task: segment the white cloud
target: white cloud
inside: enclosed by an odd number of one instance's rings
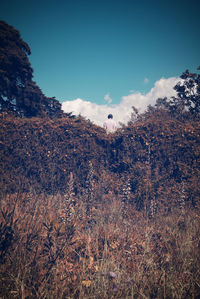
[[[132,106],[135,106],[140,112],[144,112],[149,104],[154,105],[158,98],[168,97],[169,98],[176,94],[173,88],[180,79],[180,78],[173,77],[168,79],[162,78],[156,82],[153,88],[146,94],[142,94],[139,92],[135,92],[130,94],[126,96],[123,96],[120,103],[116,105],[109,105],[110,100],[110,95],[106,94],[104,98],[108,103],[104,105],[99,105],[79,98],[71,101],[66,101],[62,103],[62,108],[64,112],[72,112],[76,115],[80,114],[94,123],[100,126],[102,126],[109,113],[113,114],[114,119],[117,123],[121,122],[126,124],[129,120],[132,112]]]
[[[148,84],[149,83],[149,79],[148,78],[144,78],[144,84]]]
[[[112,99],[110,98],[110,94],[108,93],[104,96],[104,100],[109,104],[113,103],[112,102]]]

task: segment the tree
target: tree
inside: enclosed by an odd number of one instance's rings
[[[194,117],[198,117],[200,114],[200,75],[196,73],[190,73],[188,69],[179,77],[183,80],[179,82],[178,82],[176,86],[173,88],[175,89],[177,93],[177,97],[173,97],[171,100],[171,105],[177,105],[179,102],[179,106],[181,104],[183,111],[188,110]],[[198,67],[198,70],[200,70],[200,67]]]
[[[58,117],[60,117],[62,113],[61,107],[61,103],[54,98],[55,97],[49,98],[48,98],[42,93],[41,89],[37,86],[35,82],[31,80],[32,81],[27,81],[25,88],[22,89],[20,94],[17,100],[17,110],[19,115],[20,113],[20,116],[31,117],[37,116],[42,117],[47,116],[51,118]]]
[[[15,110],[15,107],[17,107],[17,99],[19,95],[21,89],[26,86],[26,82],[31,80],[33,75],[33,70],[31,67],[28,57],[30,55],[31,51],[27,43],[24,42],[21,38],[19,32],[5,22],[0,20],[0,106],[1,110]]]
[[[27,81],[25,87],[21,89],[21,91],[18,97],[17,98],[17,106],[16,108],[18,113],[21,117],[25,117],[44,116],[44,109],[41,109],[41,103],[44,97],[44,96],[38,86],[32,81]]]
[[[41,90],[32,79],[33,75],[33,70],[29,61],[28,56],[32,53],[27,43],[23,41],[18,31],[4,21],[0,21],[0,111],[14,112],[17,116],[26,117],[41,116],[58,117],[62,115],[61,104],[54,98],[48,98],[43,94]]]
[[[190,73],[188,69],[180,76],[181,80],[175,85],[174,89],[177,93],[177,95],[169,99],[165,97],[166,98],[158,98],[155,107],[156,110],[164,110],[170,113],[174,117],[181,119],[183,119],[186,117],[191,117],[194,119],[199,118],[200,114],[200,75],[196,73]],[[200,70],[200,67],[197,69]]]
[[[63,113],[62,109],[61,111],[61,106],[62,106],[60,102],[59,101],[54,98],[56,97],[47,97],[49,98],[45,98],[44,105],[45,103],[45,111],[46,115],[50,117],[51,118],[61,117]]]

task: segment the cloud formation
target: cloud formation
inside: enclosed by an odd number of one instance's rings
[[[172,77],[167,79],[163,78],[156,82],[154,86],[147,94],[143,94],[139,92],[131,93],[127,96],[123,96],[120,103],[116,105],[110,104],[113,101],[110,97],[109,93],[105,95],[104,99],[108,102],[104,105],[99,105],[95,103],[90,102],[80,98],[70,101],[66,101],[62,103],[62,110],[65,112],[71,112],[76,115],[81,115],[87,119],[100,126],[102,126],[109,113],[113,114],[115,121],[119,126],[119,122],[126,124],[130,119],[132,111],[132,106],[135,106],[140,112],[144,112],[148,105],[155,105],[157,98],[169,97],[174,96],[176,93],[173,88],[180,79],[181,78]]]
[[[110,94],[108,93],[104,96],[104,100],[107,101],[108,104],[111,104],[112,103],[112,99],[110,98]]]

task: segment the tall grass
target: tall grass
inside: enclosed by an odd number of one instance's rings
[[[98,298],[198,298],[200,294],[200,265],[199,244],[200,226],[199,207],[193,208],[186,206],[180,208],[174,207],[170,213],[160,210],[150,219],[142,212],[137,212],[133,206],[124,203],[122,199],[111,192],[103,195],[95,204],[88,207],[87,199],[73,197],[69,194],[62,196],[58,194],[53,196],[31,192],[27,194],[11,194],[1,199],[1,235],[0,252],[1,256],[0,273],[1,277],[0,286],[0,297],[4,299],[11,298],[79,298],[83,299]]]

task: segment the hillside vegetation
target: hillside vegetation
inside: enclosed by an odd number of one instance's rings
[[[170,197],[168,202],[177,197],[183,191],[185,199],[193,203],[197,201],[199,195],[197,182],[199,175],[200,126],[198,121],[181,121],[172,118],[163,112],[159,115],[153,114],[149,117],[136,122],[119,130],[114,134],[107,135],[104,130],[81,118],[61,118],[56,120],[33,118],[29,119],[7,118],[1,120],[0,137],[1,135],[0,152],[1,190],[5,192],[28,191],[32,188],[39,192],[43,192],[51,194],[59,192],[66,193],[70,173],[73,173],[75,190],[78,195],[88,189],[88,183],[93,184],[93,190],[99,185],[106,184],[103,178],[103,172],[115,180],[110,188],[117,193],[123,189],[123,185],[129,183],[130,187],[130,199],[142,207],[145,201],[153,200],[159,202],[165,197]]]
[[[36,118],[26,119],[8,117],[2,119],[1,134],[1,238],[0,250],[1,256],[1,298],[193,298],[198,298],[200,293],[199,282],[199,229],[200,225],[199,210],[199,156],[200,138],[199,121],[181,121],[171,117],[164,111],[146,116],[118,130],[115,134],[107,135],[104,130],[79,117],[72,119],[68,117],[53,120]]]

